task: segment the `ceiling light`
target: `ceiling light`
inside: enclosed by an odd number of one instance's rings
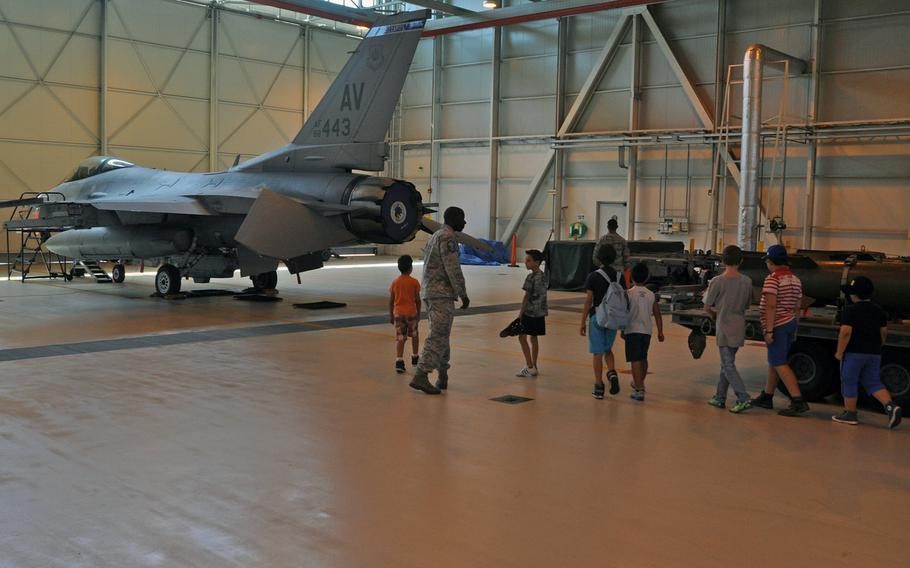
[[[491,9],[495,9],[499,7],[499,1],[497,0],[484,0],[483,4],[482,4],[484,8]]]

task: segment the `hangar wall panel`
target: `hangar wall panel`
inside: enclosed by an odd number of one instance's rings
[[[217,100],[214,124],[210,124],[212,21],[209,5],[169,0],[107,0],[106,133],[108,153],[146,166],[183,171],[209,171],[211,132],[217,132],[217,167],[228,168],[239,153],[245,159],[287,143],[300,130],[307,108],[313,109],[359,40],[341,34],[309,27],[311,37],[305,38],[306,26],[219,9],[216,27],[217,58],[215,70]],[[101,152],[101,82],[102,0],[0,0],[0,151],[0,199],[13,199],[25,191],[43,191],[56,185],[70,175],[79,161]]]
[[[820,53],[813,53],[814,0],[725,0],[723,48],[717,53],[718,0],[674,0],[649,8],[710,116],[724,99],[716,100],[716,74],[725,77],[727,65],[740,64],[747,46],[758,42],[807,60],[819,59],[817,122],[910,120],[910,56],[910,12],[901,0],[862,2],[827,0],[821,2]],[[490,65],[493,54],[492,31],[451,34],[443,39],[442,81],[435,86],[441,101],[459,100],[458,112],[442,107],[442,131],[431,132],[433,97],[433,39],[424,39],[404,96],[402,143],[434,140],[422,148],[429,163],[434,152],[444,156],[450,151],[450,134],[475,137],[479,153],[489,152],[489,122],[492,104],[499,109],[498,171],[496,209],[490,212],[500,233],[523,204],[557,124],[558,22],[551,20],[503,27],[499,101],[490,101]],[[833,248],[862,246],[907,255],[910,210],[910,178],[907,139],[891,137],[870,143],[849,138],[819,141],[812,246]],[[698,248],[708,246],[712,150],[693,144],[687,161],[684,146],[670,147],[666,169],[663,146],[642,149],[639,158],[635,237],[693,240]],[[639,129],[686,130],[703,126],[651,32],[642,24]],[[564,229],[581,213],[594,230],[597,202],[629,198],[626,170],[618,168],[617,148],[605,146],[566,152]],[[802,245],[806,202],[806,144],[789,143],[785,190],[782,198],[780,160],[772,177],[775,151],[768,140],[762,165],[762,203],[769,216],[782,214],[789,228],[782,238],[794,248]],[[630,129],[632,37],[627,33],[583,114],[577,130],[584,132],[618,132]],[[621,15],[618,10],[569,17],[567,25],[565,105],[570,108]],[[768,68],[764,85],[763,121],[773,126],[783,104],[783,122],[804,125],[811,107],[811,76],[791,76],[784,97],[781,73]],[[521,247],[541,247],[552,229],[552,175],[545,183],[518,233]],[[735,242],[739,181],[728,177],[720,201],[720,241]],[[657,233],[662,208],[687,212],[691,231],[668,236]],[[734,126],[738,125],[742,101],[741,87],[735,84],[729,94]],[[489,160],[469,163],[477,180],[488,176]],[[473,186],[465,191],[473,198],[486,202]],[[437,182],[445,188],[448,172],[441,171]],[[475,86],[476,94],[465,93],[464,84]]]

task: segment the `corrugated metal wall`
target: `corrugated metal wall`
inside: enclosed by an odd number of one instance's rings
[[[311,27],[309,39],[300,25],[219,10],[214,38],[212,32],[212,9],[202,5],[168,0],[106,0],[107,61],[106,137],[107,153],[150,167],[187,171],[229,168],[238,154],[244,159],[288,143],[301,128],[307,104],[312,110],[359,40],[340,34]],[[79,161],[102,151],[100,109],[101,76],[102,0],[0,0],[0,151],[0,199],[14,198],[24,191],[42,191],[54,186],[70,175]],[[212,43],[217,52],[212,83]]]
[[[502,137],[534,137],[538,139],[499,139],[496,213],[490,208],[490,130],[494,30],[482,30],[423,40],[402,100],[403,172],[424,190],[431,185],[441,206],[460,205],[468,211],[469,229],[480,236],[499,236],[529,194],[529,185],[549,147],[547,139],[556,129],[558,22],[551,20],[502,28],[498,135]],[[824,0],[821,4],[818,122],[865,121],[910,117],[910,17],[910,6],[899,0],[867,2]],[[904,138],[819,144],[812,245],[817,248],[868,248],[907,255],[907,231],[910,226],[910,157]],[[676,0],[649,8],[698,95],[713,116],[718,64],[723,78],[728,64],[740,63],[747,46],[758,42],[807,60],[815,58],[812,37],[816,0],[726,0],[722,53],[717,53],[719,0]],[[702,145],[643,148],[639,153],[635,237],[694,241],[698,249],[708,245],[712,148]],[[627,171],[620,167],[616,148],[566,151],[563,239],[567,225],[583,213],[594,237],[598,203],[628,200]],[[642,25],[639,129],[695,129],[703,126],[651,33]],[[629,129],[632,43],[628,32],[577,128],[581,133]],[[566,109],[571,105],[621,14],[614,11],[569,17],[566,52]],[[783,240],[794,248],[802,245],[806,191],[806,146],[791,143],[788,155],[784,218],[789,228]],[[551,175],[518,232],[521,247],[541,247],[551,234],[553,180]],[[809,75],[789,79],[784,107],[784,122],[806,122],[811,94]],[[738,184],[730,178],[722,202],[723,243],[735,242]],[[657,233],[662,192],[665,210],[689,210],[690,231],[669,236]],[[772,217],[780,211],[780,183],[770,184],[773,151],[768,147],[763,168],[762,202]],[[767,121],[778,114],[782,80],[765,81],[763,118]],[[741,114],[742,89],[734,85],[730,98],[734,116]],[[495,235],[490,234],[490,215],[497,215]],[[434,71],[434,41],[439,43]]]

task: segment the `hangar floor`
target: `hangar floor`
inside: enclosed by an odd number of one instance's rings
[[[0,567],[429,566],[653,566],[894,565],[902,551],[910,505],[910,430],[884,430],[882,415],[861,414],[868,424],[855,429],[830,422],[833,406],[815,404],[811,418],[787,419],[758,409],[740,417],[708,407],[718,360],[712,345],[698,362],[689,357],[682,328],[668,326],[668,342],[654,346],[647,403],[630,401],[625,373],[621,395],[598,402],[591,397],[586,345],[577,334],[579,295],[554,293],[548,335],[542,342],[541,377],[529,380],[511,376],[522,364],[516,340],[499,340],[497,333],[515,315],[523,269],[467,268],[475,309],[456,320],[451,388],[445,396],[429,397],[413,391],[392,369],[390,330],[384,319],[387,285],[397,271],[370,263],[345,261],[304,277],[304,287],[281,273],[282,303],[252,303],[221,297],[169,301],[150,298],[153,277],[130,275],[125,285],[50,282],[0,283]],[[740,368],[753,388],[764,378],[762,348],[744,348]],[[345,301],[348,308],[318,312],[294,309],[291,303],[314,300]],[[488,400],[507,393],[535,399],[510,406]],[[188,288],[243,288],[245,279]]]

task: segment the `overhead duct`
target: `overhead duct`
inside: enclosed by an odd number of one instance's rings
[[[761,118],[763,70],[765,65],[775,66],[785,71],[795,69],[797,75],[805,73],[809,67],[807,62],[761,44],[753,44],[746,50],[743,61],[743,101],[741,149],[741,163],[739,197],[738,244],[745,251],[755,251],[757,247],[758,222],[760,205],[759,200],[761,148],[760,138],[762,126]]]

